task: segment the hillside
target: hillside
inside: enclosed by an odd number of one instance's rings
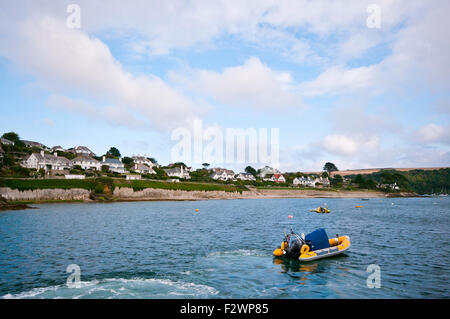
[[[425,168],[380,168],[360,169],[342,170],[335,172],[331,173],[334,174],[338,174],[342,176],[356,175],[360,174],[362,175],[366,175],[375,173],[379,172],[383,170],[393,170],[403,172],[407,172],[416,170],[431,171],[432,171],[449,168],[450,167],[429,167]],[[322,173],[322,171],[318,172],[305,172],[305,174],[318,174],[318,175]]]

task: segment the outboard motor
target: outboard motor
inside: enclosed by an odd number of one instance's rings
[[[301,254],[301,249],[305,242],[305,238],[304,233],[300,236],[292,231],[292,228],[290,234],[285,234],[285,237],[280,247],[280,248],[275,249],[273,253],[276,257],[299,258]]]
[[[286,253],[285,256],[289,258],[299,258],[302,245],[303,244],[298,241],[300,240],[294,239],[286,250],[285,249]]]

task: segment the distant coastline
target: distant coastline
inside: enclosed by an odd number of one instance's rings
[[[285,189],[279,188],[273,189],[249,188],[249,190],[240,192],[235,191],[199,190],[191,190],[193,191],[170,189],[147,188],[140,190],[135,190],[129,187],[116,187],[109,197],[98,196],[93,198],[88,190],[80,189],[46,189],[20,190],[3,187],[0,190],[0,195],[8,201],[3,200],[0,206],[0,210],[19,209],[26,209],[27,204],[49,203],[92,202],[112,202],[135,201],[178,201],[240,199],[313,198],[375,198],[398,197],[414,197],[418,194],[403,192],[390,193],[368,190],[325,190]]]

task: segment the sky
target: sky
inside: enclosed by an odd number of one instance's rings
[[[212,166],[226,166],[240,172],[247,164],[258,168],[270,163],[284,171],[320,171],[326,161],[334,162],[339,169],[395,167],[437,167],[450,165],[450,36],[449,1],[332,0],[178,1],[80,1],[14,1],[0,0],[0,133],[15,131],[22,139],[37,141],[49,146],[61,145],[66,148],[84,144],[100,156],[113,146],[120,150],[123,156],[144,155],[156,158],[162,166],[177,160],[173,155],[178,142],[173,135],[180,129],[194,134],[194,123],[201,121],[203,129],[212,128],[225,134],[227,128],[244,129],[276,128],[279,132],[277,162],[213,162]],[[184,161],[189,165],[200,167],[205,157],[193,157]],[[262,148],[261,135],[258,135],[257,147]]]

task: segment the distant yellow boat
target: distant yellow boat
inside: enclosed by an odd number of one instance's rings
[[[317,208],[309,211],[312,211],[310,212],[322,213],[327,214],[325,213],[330,213],[330,210],[327,208],[319,207]]]

